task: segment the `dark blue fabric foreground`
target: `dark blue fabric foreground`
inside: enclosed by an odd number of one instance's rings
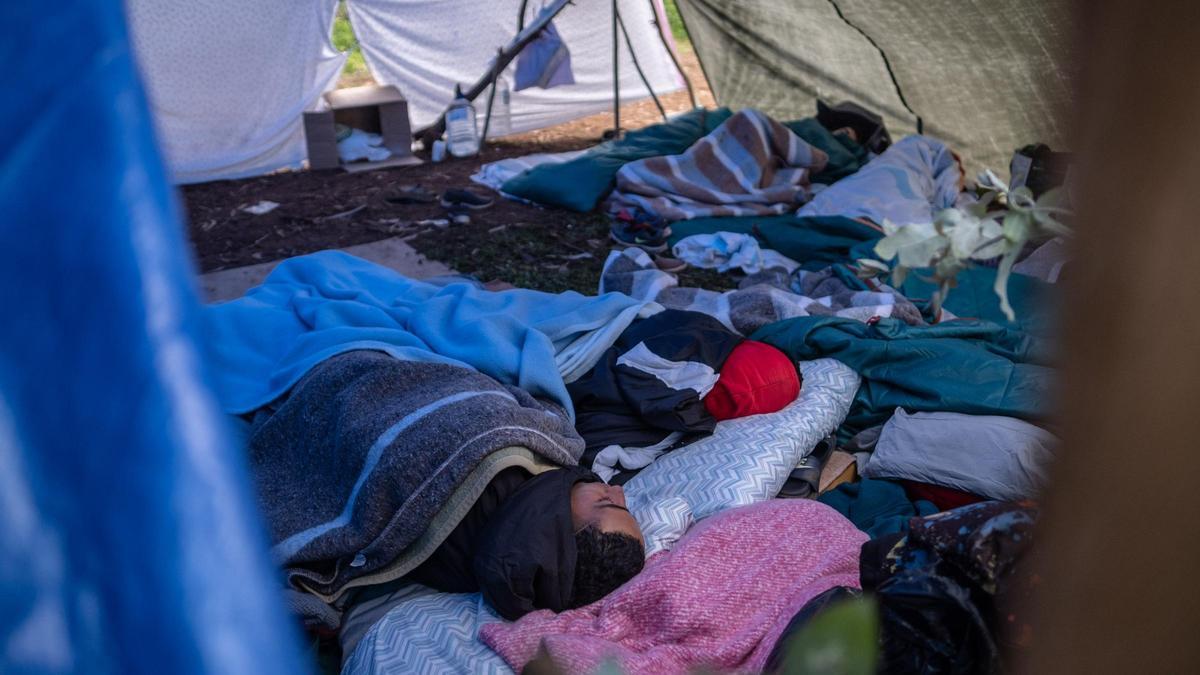
[[[207,384],[195,340],[197,301],[176,204],[164,176],[143,91],[137,82],[120,1],[68,0],[52,6],[29,2],[0,3],[0,59],[9,70],[0,107],[0,342],[0,673],[303,673],[299,641],[280,604],[279,582],[267,557],[264,532],[252,505],[244,460],[228,435]]]

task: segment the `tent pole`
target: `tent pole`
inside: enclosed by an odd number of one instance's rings
[[[699,104],[691,80],[682,67],[678,59],[673,46],[668,42],[666,33],[662,22],[658,20],[657,6],[655,0],[649,0],[652,12],[655,16],[654,23],[661,41],[678,73],[684,80],[693,109],[699,107]]]
[[[553,0],[539,12],[531,24],[522,29],[509,43],[503,47],[494,70],[490,69],[474,84],[464,92],[464,97],[469,101],[474,101],[490,84],[494,84],[495,73],[502,72],[527,44],[533,40],[550,22],[559,13],[569,4],[571,0]],[[445,130],[445,112],[433,124],[414,133],[414,137],[420,140],[426,149],[431,148],[434,141],[442,136]]]
[[[651,84],[642,69],[638,60],[622,16],[618,13],[617,17],[619,26],[627,48],[636,71],[649,93],[665,122],[667,118],[667,114],[664,107],[655,92]]]
[[[621,135],[620,118],[619,70],[618,59],[619,53],[618,18],[618,0],[612,0],[612,41],[613,47],[612,51],[613,57],[613,105],[614,125],[612,133],[612,139],[619,139]]]

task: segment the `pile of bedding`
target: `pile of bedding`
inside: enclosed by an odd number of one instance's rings
[[[568,673],[591,672],[610,659],[626,672],[756,671],[785,662],[787,640],[826,605],[868,587],[878,593],[883,668],[995,669],[1001,645],[1015,644],[1005,605],[1030,587],[1023,563],[1037,513],[1031,504],[1044,485],[1057,446],[1046,405],[1054,386],[1051,312],[1044,308],[1064,267],[1060,248],[1048,248],[1017,271],[1009,288],[1019,321],[1004,320],[991,293],[995,269],[968,269],[940,313],[931,312],[929,284],[915,274],[897,287],[857,279],[847,264],[872,254],[883,223],[928,223],[939,210],[964,202],[962,168],[948,146],[928,137],[906,137],[876,157],[811,121],[781,124],[753,111],[696,111],[576,155],[494,167],[485,177],[517,198],[582,210],[608,203],[672,221],[675,252],[743,277],[732,292],[683,287],[640,248],[615,251],[606,259],[598,295],[485,292],[473,283],[417,283],[352,257],[328,252],[287,261],[244,299],[207,309],[218,391],[228,412],[254,416],[248,450],[275,549],[298,607],[340,633],[345,672],[516,672],[543,656]],[[513,622],[503,620],[479,593],[440,593],[403,579],[443,541],[493,476],[514,465],[533,473],[578,462],[623,488],[645,540],[646,566],[639,575],[596,603],[558,613],[540,609]]]
[[[783,214],[793,210],[811,197],[808,185],[810,175],[822,171],[829,160],[825,153],[805,142],[780,123],[755,110],[738,112],[682,153],[648,158],[626,164],[617,172],[615,188],[609,200],[609,211],[625,209],[648,212],[668,221],[705,217]]]

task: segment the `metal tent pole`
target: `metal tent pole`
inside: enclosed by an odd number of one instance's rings
[[[635,69],[664,120],[666,122],[667,116],[665,109],[640,65],[635,51],[623,20],[623,17],[618,13],[617,17],[621,32]]]
[[[612,0],[612,41],[613,47],[612,51],[613,57],[613,105],[614,125],[612,133],[612,138],[617,139],[621,137],[620,116],[619,71],[619,65],[618,0]]]
[[[671,60],[677,71],[683,79],[693,108],[699,107],[699,103],[692,84],[691,80],[682,67],[675,53],[674,49],[667,39],[665,31],[670,29],[664,26],[658,19],[657,8],[654,0],[649,0],[651,7],[651,12],[655,16],[654,23],[661,41]]]

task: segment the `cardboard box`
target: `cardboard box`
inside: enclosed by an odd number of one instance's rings
[[[342,168],[350,173],[396,166],[407,166],[423,163],[411,152],[412,136],[406,101],[396,87],[371,85],[328,92],[323,96],[326,109],[304,113],[303,120],[310,170]],[[379,162],[362,161],[343,164],[338,156],[335,124],[339,123],[371,133],[381,134],[384,145],[393,155],[389,158]]]

